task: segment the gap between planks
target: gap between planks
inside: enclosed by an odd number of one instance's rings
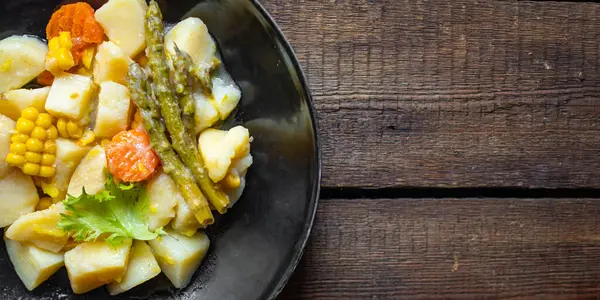
[[[358,188],[339,188],[323,187],[320,193],[320,199],[378,199],[382,198],[393,199],[403,199],[426,198],[440,199],[455,198],[459,199],[464,198],[504,198],[523,199],[527,198],[532,199],[552,199],[579,198],[600,199],[600,189],[570,189],[566,188],[556,189],[536,189],[514,188],[376,188],[372,189]]]

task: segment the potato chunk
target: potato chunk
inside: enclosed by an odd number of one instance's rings
[[[16,121],[20,116],[22,110],[28,107],[35,107],[38,111],[43,112],[45,111],[45,103],[51,87],[42,87],[44,88],[30,89],[22,89],[12,90],[2,94],[0,97],[0,113]]]
[[[176,44],[180,50],[189,54],[195,65],[203,69],[211,69],[215,62],[216,46],[210,35],[206,26],[202,20],[194,17],[190,17],[180,22],[169,31],[165,37],[165,49],[170,53],[174,53],[174,45]]]
[[[212,83],[213,103],[219,114],[220,120],[225,120],[237,106],[241,98],[241,92],[237,85],[233,81],[228,75],[221,75],[221,77],[216,77],[212,79]]]
[[[65,263],[73,292],[77,294],[85,293],[122,277],[126,271],[132,240],[125,240],[121,245],[114,247],[103,241],[85,243],[81,244],[65,253]]]
[[[98,47],[94,62],[93,73],[94,82],[99,84],[105,81],[112,81],[126,86],[126,78],[129,65],[134,62],[117,45],[110,41],[108,42],[104,42]]]
[[[110,81],[105,81],[100,84],[100,88],[98,108],[94,130],[95,136],[106,138],[111,138],[118,133],[127,129],[129,122],[131,103],[130,95],[126,86]]]
[[[240,181],[239,186],[235,187],[229,187],[225,186],[224,189],[230,200],[229,208],[231,208],[240,198],[246,186],[246,180],[245,176],[249,167],[253,164],[253,158],[251,154],[248,154],[244,157],[236,160],[232,162],[232,165],[229,170],[229,173],[237,177]]]
[[[19,88],[26,84],[45,70],[44,61],[48,48],[46,44],[39,39],[29,36],[18,36],[14,35],[0,41],[0,94],[13,89]]]
[[[11,120],[8,116],[0,115],[0,178],[6,176],[12,169],[4,160],[7,155],[10,151],[10,137],[14,130],[16,125],[15,121]]]
[[[219,114],[214,105],[212,104],[213,102],[208,99],[201,88],[194,88],[193,98],[195,101],[196,106],[195,113],[195,118],[196,132],[198,133],[210,127],[214,124],[219,120]]]
[[[64,74],[56,77],[52,85],[47,99],[45,105],[46,110],[56,116],[62,116],[77,120],[83,118],[89,111],[90,102],[92,98],[95,89],[94,84],[89,77],[73,74],[65,73]]]
[[[106,287],[111,295],[116,295],[125,292],[151,279],[160,274],[161,270],[149,246],[143,241],[135,240],[132,247],[127,268],[125,274],[120,282],[112,282]]]
[[[199,138],[199,148],[203,158],[210,177],[214,182],[218,182],[224,179],[231,165],[233,160],[244,157],[249,153],[250,145],[250,138],[248,130],[241,126],[236,126],[228,131],[224,131],[215,129],[208,129],[202,132]]]
[[[71,178],[68,188],[68,194],[76,197],[81,195],[83,189],[85,186],[86,194],[96,194],[104,190],[104,185],[107,179],[105,173],[105,169],[107,165],[105,150],[99,145],[93,147],[81,161],[75,170]]]
[[[209,239],[204,232],[198,232],[190,237],[177,233],[172,230],[167,230],[168,234],[157,239],[148,242],[151,247],[161,269],[173,284],[177,288],[185,287],[190,281],[193,275],[200,265],[208,250],[210,243]]]
[[[153,231],[160,227],[167,225],[175,215],[175,208],[178,202],[177,197],[181,197],[178,188],[170,177],[170,176],[161,171],[158,175],[154,177],[148,182],[147,191],[150,203],[148,215],[148,219],[149,229]]]
[[[145,0],[110,0],[95,12],[95,18],[103,28],[110,41],[114,43],[120,47],[126,55],[132,58],[141,52],[146,47],[145,38],[145,33],[144,28],[146,11],[148,7]]]
[[[45,281],[64,265],[64,255],[61,253],[54,253],[32,246],[23,244],[9,239],[5,239],[7,252],[17,274],[27,289],[31,291]]]
[[[197,230],[201,227],[199,223],[190,209],[187,203],[183,197],[179,196],[178,199],[178,204],[175,218],[171,221],[171,227],[177,232],[187,236],[191,236],[195,234]]]
[[[0,179],[0,191],[2,199],[0,202],[0,227],[4,227],[11,224],[24,215],[33,212],[39,200],[36,188],[30,176],[23,174],[20,170],[12,169],[7,175]]]
[[[62,201],[66,195],[71,176],[82,159],[89,151],[91,147],[84,147],[77,145],[77,143],[71,140],[57,137],[56,142],[57,149],[55,165],[56,167],[56,174],[53,180],[53,186],[57,189],[58,195],[52,198],[56,201]]]
[[[68,243],[68,236],[65,232],[58,228],[58,223],[61,217],[60,213],[67,213],[61,201],[47,209],[30,213],[22,216],[15,221],[8,229],[5,234],[6,238],[20,242],[33,245],[39,248],[54,252],[58,252]]]

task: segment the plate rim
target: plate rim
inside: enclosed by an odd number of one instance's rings
[[[308,86],[306,76],[293,49],[285,36],[273,18],[258,0],[251,0],[254,6],[264,19],[272,30],[276,40],[278,39],[283,48],[279,50],[289,57],[296,74],[298,80],[307,100],[309,114],[312,125],[312,131],[315,141],[314,145],[315,161],[311,163],[316,163],[316,175],[313,181],[313,188],[309,210],[309,215],[304,225],[302,236],[296,241],[294,253],[288,266],[281,277],[277,279],[273,290],[266,292],[267,299],[272,300],[278,296],[286,286],[302,258],[306,248],[314,223],[319,201],[322,170],[321,144],[318,125],[316,117],[316,110],[310,90]]]

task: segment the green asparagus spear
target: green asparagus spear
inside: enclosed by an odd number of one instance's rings
[[[164,172],[168,174],[173,180],[199,223],[204,227],[214,223],[214,219],[208,203],[206,199],[197,185],[194,177],[190,170],[186,167],[176,155],[167,138],[164,127],[160,121],[159,109],[149,83],[147,80],[144,72],[138,64],[131,64],[129,69],[127,81],[133,100],[140,110],[143,125],[149,135],[152,147],[158,155],[162,163]]]
[[[192,65],[190,71],[199,81],[204,90],[211,93],[212,87],[211,78],[210,74],[219,67],[221,63],[220,60],[215,57],[214,56],[212,62],[209,64]]]
[[[164,36],[162,19],[162,15],[156,1],[152,0],[149,5],[146,15],[145,31],[148,54],[148,61],[151,70],[158,100],[160,105],[160,110],[165,122],[166,127],[171,137],[173,147],[178,154],[194,175],[201,189],[218,212],[222,214],[226,212],[230,202],[228,196],[209,178],[200,154],[198,150],[196,142],[191,133],[186,132],[181,117],[181,111],[172,86],[170,81],[166,55],[164,49]]]
[[[182,120],[186,131],[190,134],[196,134],[195,119],[195,103],[191,94],[192,84],[193,82],[189,71],[193,63],[190,57],[187,53],[180,51],[176,44],[174,45],[175,53],[170,58],[172,63],[173,79],[175,90],[179,97],[179,102],[182,113]]]

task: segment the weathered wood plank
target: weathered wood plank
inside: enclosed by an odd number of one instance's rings
[[[462,200],[458,199],[436,200],[363,199],[359,200],[322,200],[314,229],[304,258],[280,299],[387,299],[450,298],[459,299],[488,298],[551,299],[600,298],[600,243],[598,217],[600,210],[600,201],[565,199],[514,200],[510,199],[482,200]]]
[[[451,1],[399,0],[310,1],[294,0],[261,0],[280,26],[294,48],[308,77],[317,108],[322,137],[324,162],[323,185],[334,187],[542,187],[600,187],[598,151],[600,147],[600,81],[598,75],[598,62],[600,58],[600,3],[459,0]]]

